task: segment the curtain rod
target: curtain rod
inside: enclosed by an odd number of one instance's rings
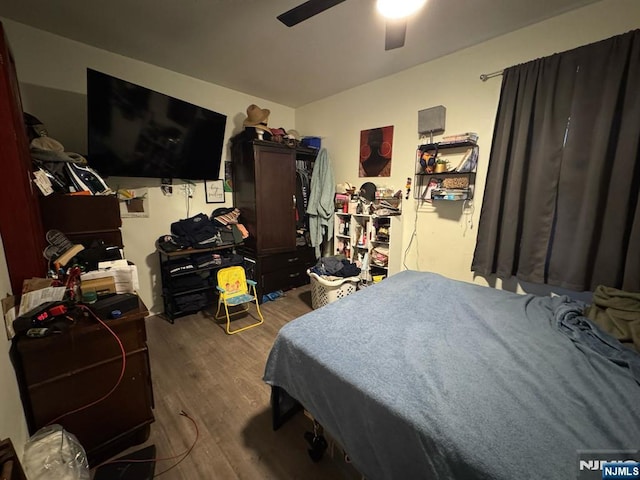
[[[480,78],[483,82],[491,78],[503,75],[503,70],[499,70],[491,73],[486,74],[482,74],[481,73]]]

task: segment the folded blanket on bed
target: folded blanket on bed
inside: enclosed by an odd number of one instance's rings
[[[612,335],[621,342],[628,346],[640,351],[640,292],[629,292],[610,287],[599,285],[593,295],[593,303],[585,311],[585,315],[596,323],[606,332]]]
[[[624,346],[618,340],[601,329],[595,324],[588,319],[572,304],[562,305],[555,313],[556,327],[574,341],[580,347],[587,347],[609,360],[630,370],[633,377],[640,385],[640,355]]]

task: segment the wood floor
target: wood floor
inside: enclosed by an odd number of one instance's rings
[[[298,414],[276,432],[271,428],[270,389],[262,380],[266,359],[278,331],[287,322],[311,310],[310,290],[307,286],[287,292],[285,296],[261,305],[265,321],[263,325],[230,336],[210,317],[202,313],[176,319],[172,325],[159,315],[146,320],[155,403],[155,421],[152,425],[149,441],[131,450],[135,450],[150,444],[156,444],[158,457],[169,457],[182,453],[190,447],[197,435],[193,424],[178,413],[184,409],[197,423],[199,437],[190,455],[178,465],[158,478],[191,480],[208,479],[275,479],[336,480],[360,478],[337,451],[333,458],[328,454],[318,463],[311,462],[303,432],[311,429],[311,422],[302,413]],[[172,466],[177,458],[156,463],[156,474]],[[239,318],[236,322],[240,324],[248,319]]]

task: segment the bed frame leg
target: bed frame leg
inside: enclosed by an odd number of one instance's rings
[[[276,386],[272,386],[271,390],[272,424],[273,430],[277,430],[296,413],[302,410],[301,404],[287,393],[284,389]]]

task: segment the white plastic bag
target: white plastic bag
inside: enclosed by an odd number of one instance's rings
[[[26,474],[30,480],[90,480],[90,475],[88,463],[85,452],[75,436],[65,430],[61,425],[54,424],[38,430],[26,443],[23,458],[23,463]]]

